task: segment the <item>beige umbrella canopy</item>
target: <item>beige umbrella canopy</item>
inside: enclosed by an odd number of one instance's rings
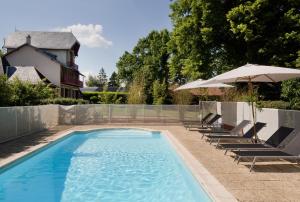
[[[223,82],[221,83],[225,83],[246,82],[278,82],[294,78],[296,78],[300,77],[300,70],[288,68],[278,67],[272,66],[268,66],[252,64],[247,64],[245,65],[227,72],[217,76],[210,79],[203,83],[206,85]]]
[[[191,82],[190,82],[179,87],[175,89],[175,91],[184,90],[194,89],[201,88],[222,88],[235,87],[227,84],[222,83],[214,82],[210,84],[206,84],[204,83],[208,81],[206,80],[198,79],[198,80]]]
[[[249,86],[249,93],[252,98],[253,92],[253,82],[278,82],[286,80],[300,77],[300,70],[288,68],[261,65],[251,64],[247,64],[245,65],[227,72],[207,80],[204,84],[206,85],[223,82],[224,83],[247,82]],[[253,124],[255,125],[256,120],[255,119],[255,115],[253,101],[251,100],[252,113],[253,119]],[[257,135],[254,126],[254,131],[256,140],[257,140]]]
[[[234,86],[222,83],[216,83],[208,84],[204,84],[207,80],[198,79],[198,80],[185,84],[175,89],[175,91],[186,90],[190,90],[193,94],[198,95],[202,94],[211,95],[215,95],[220,96],[224,94],[225,93],[221,91],[221,88],[230,88],[234,87]],[[202,100],[200,105],[200,101],[199,104],[200,106],[201,104],[201,108],[202,114],[203,112],[203,103]],[[203,114],[202,115],[203,118]]]

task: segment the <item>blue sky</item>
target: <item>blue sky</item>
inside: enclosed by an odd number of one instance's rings
[[[19,30],[36,30],[40,31],[49,30],[70,30],[78,35],[81,43],[81,48],[76,63],[80,66],[80,71],[86,74],[90,73],[94,74],[98,73],[100,67],[104,67],[109,76],[116,69],[115,65],[118,59],[125,50],[131,51],[139,38],[145,36],[153,29],[159,30],[165,28],[170,30],[172,26],[169,16],[170,11],[169,8],[170,0],[25,0],[8,0],[10,1],[1,0],[1,7],[7,9],[1,9],[0,36],[2,39],[17,28]]]

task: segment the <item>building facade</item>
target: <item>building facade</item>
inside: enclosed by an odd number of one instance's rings
[[[71,32],[39,32],[17,31],[7,36],[5,40],[3,48],[6,49],[6,53],[2,58],[4,74],[6,73],[10,67],[16,67],[20,68],[24,67],[34,67],[38,73],[44,77],[54,86],[58,89],[58,93],[63,97],[79,98],[80,93],[79,89],[83,87],[83,76],[79,71],[78,66],[75,62],[75,59],[78,55],[80,44]]]

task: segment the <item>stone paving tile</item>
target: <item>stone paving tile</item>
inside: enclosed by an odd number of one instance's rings
[[[249,163],[243,162],[238,165],[235,163],[230,155],[225,156],[223,151],[215,149],[215,147],[211,145],[201,138],[201,134],[196,131],[187,131],[184,127],[171,125],[170,126],[160,125],[144,125],[140,124],[139,127],[161,130],[169,130],[191,153],[201,164],[225,186],[227,190],[231,192],[239,201],[250,202],[255,202],[296,201],[300,201],[300,166],[294,164],[292,165],[284,161],[260,162],[255,167],[254,172],[249,173]],[[0,162],[13,155],[29,149],[35,145],[44,143],[51,140],[58,133],[56,132],[69,129],[73,126],[58,126],[48,131],[28,136],[12,141],[6,143],[0,144]],[[77,126],[71,129],[100,128],[99,124],[98,126]],[[125,127],[121,124],[115,125],[103,125],[100,127]],[[130,128],[130,123],[125,126]]]

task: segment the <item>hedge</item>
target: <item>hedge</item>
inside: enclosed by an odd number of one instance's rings
[[[125,104],[127,100],[127,98],[128,92],[82,92],[83,98],[83,99],[88,101],[91,103],[95,104],[99,103],[114,104]]]
[[[44,105],[48,104],[52,104],[67,105],[71,105],[84,104],[88,104],[89,102],[85,100],[81,99],[65,98],[56,98],[52,99],[45,99],[40,101],[40,104],[44,104]]]
[[[270,108],[281,109],[296,110],[300,110],[300,106],[298,105],[292,105],[288,102],[282,101],[259,101],[258,103],[258,107],[261,108]]]

